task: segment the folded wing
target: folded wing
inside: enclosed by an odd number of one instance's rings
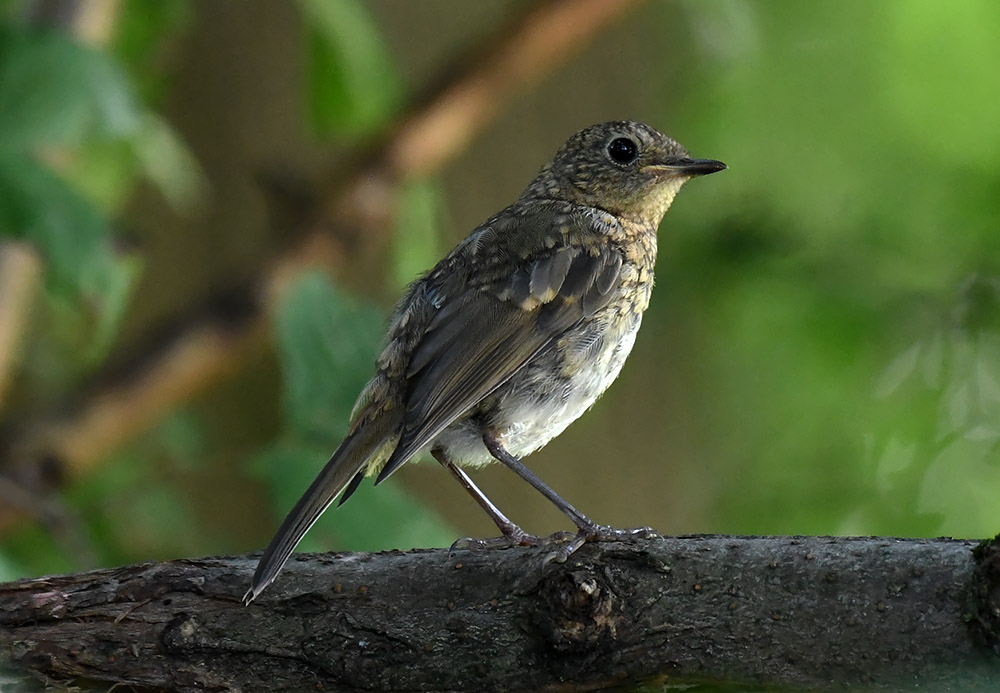
[[[545,350],[550,349],[564,332],[608,303],[620,281],[622,254],[604,243],[589,247],[565,246],[528,261],[502,280],[470,289],[448,299],[433,317],[413,353],[407,375],[408,381],[406,404],[400,441],[375,481],[380,483],[436,436]]]

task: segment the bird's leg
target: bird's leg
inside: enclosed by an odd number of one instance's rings
[[[508,452],[495,434],[488,431],[483,434],[483,441],[492,456],[511,469],[548,499],[574,522],[578,528],[577,535],[546,559],[562,562],[588,541],[611,541],[635,538],[653,538],[658,536],[655,531],[648,527],[633,529],[618,529],[597,524],[591,520],[560,496],[521,462],[518,458]]]
[[[539,544],[541,540],[537,537],[524,532],[520,527],[507,518],[493,502],[479,489],[468,475],[451,460],[443,450],[434,448],[432,454],[458,481],[469,493],[490,517],[503,535],[495,539],[483,539],[463,538],[459,539],[452,545],[451,550],[461,547],[466,548],[489,548],[495,546],[512,546],[516,545],[533,546]]]
[[[491,455],[516,473],[547,498],[572,520],[580,530],[595,531],[600,527],[588,518],[555,492],[554,490],[538,477],[517,458],[507,451],[494,433],[488,432],[483,435],[484,442]]]

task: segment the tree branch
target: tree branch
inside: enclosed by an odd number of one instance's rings
[[[4,405],[5,394],[12,384],[20,354],[21,343],[29,325],[32,306],[37,293],[41,287],[42,272],[41,261],[36,251],[25,243],[17,241],[1,241],[0,246],[0,410]]]
[[[0,585],[0,649],[15,665],[52,680],[79,678],[181,690],[473,691],[593,689],[665,676],[674,686],[709,679],[775,686],[901,689],[998,690],[1000,678],[996,628],[1000,602],[1000,556],[995,543],[874,538],[698,536],[586,545],[565,564],[542,564],[545,548],[448,553],[444,550],[296,556],[273,586],[248,608],[239,604],[256,560],[252,557],[180,560]]]

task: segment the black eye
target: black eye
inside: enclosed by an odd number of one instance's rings
[[[637,145],[630,139],[624,137],[620,137],[613,140],[608,144],[607,149],[608,155],[616,162],[622,164],[627,164],[632,162],[636,158],[638,150]]]

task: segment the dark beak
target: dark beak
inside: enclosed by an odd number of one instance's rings
[[[728,168],[726,164],[720,161],[708,159],[681,159],[665,167],[666,168],[685,175],[694,176],[699,176],[706,175],[718,172]]]
[[[728,168],[726,164],[720,161],[708,159],[698,159],[682,158],[663,164],[653,164],[643,167],[642,171],[647,171],[659,175],[665,175],[693,177],[711,174]]]

